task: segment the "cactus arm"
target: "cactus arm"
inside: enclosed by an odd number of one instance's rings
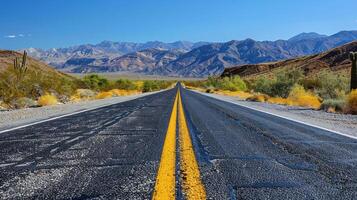
[[[26,64],[27,56],[27,52],[25,51],[24,50],[22,64],[22,68],[25,68]]]
[[[27,72],[27,68],[28,69],[26,65],[27,63],[27,53],[28,52],[24,51],[21,63],[21,65],[18,58],[16,57],[15,56],[14,63],[14,69],[16,73],[17,81],[21,81],[24,77],[26,72]]]
[[[350,58],[352,63],[351,74],[351,82],[350,87],[351,91],[355,89],[357,89],[357,52],[351,52],[350,54]]]

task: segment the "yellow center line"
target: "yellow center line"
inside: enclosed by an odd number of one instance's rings
[[[178,94],[177,92],[171,115],[169,122],[168,128],[165,139],[161,156],[161,159],[157,176],[153,195],[152,200],[168,200],[175,199],[175,181],[176,159],[176,133],[177,111]]]
[[[200,200],[206,199],[206,192],[200,177],[200,173],[198,164],[195,155],[193,148],[191,139],[186,120],[185,115],[183,108],[182,103],[180,92],[178,92],[179,99],[178,102],[178,109],[179,131],[180,153],[180,166],[181,174],[183,178],[182,185],[183,189],[186,199],[191,200]]]

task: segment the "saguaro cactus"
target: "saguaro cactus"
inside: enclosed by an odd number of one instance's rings
[[[20,63],[18,58],[16,57],[14,60],[14,69],[16,73],[16,75],[17,81],[21,81],[25,75],[25,72],[26,74],[28,68],[27,68],[26,64],[27,58],[27,53],[25,50],[23,54],[22,62]]]

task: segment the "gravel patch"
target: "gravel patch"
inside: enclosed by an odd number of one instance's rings
[[[355,137],[357,137],[357,115],[343,114],[329,113],[322,111],[318,111],[310,109],[299,107],[279,105],[267,103],[256,102],[244,101],[237,97],[227,96],[215,94],[210,94],[199,92],[201,94],[220,99],[226,101],[230,101],[240,105],[248,107],[266,112],[272,113],[277,115],[295,120],[301,121],[313,125],[318,126],[335,131]]]
[[[0,111],[0,131],[32,123],[43,120],[49,119],[55,117],[85,110],[98,108],[118,103],[135,99],[141,97],[156,93],[158,92],[148,92],[148,93],[126,96],[116,97],[105,99],[85,101],[74,103],[61,104],[53,106],[40,107],[34,108],[28,108],[15,110],[5,111]]]

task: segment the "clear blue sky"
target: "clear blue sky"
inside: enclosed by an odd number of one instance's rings
[[[223,0],[14,0],[3,0],[0,6],[0,49],[15,49],[31,47],[49,48],[54,47],[64,47],[72,45],[88,43],[97,43],[104,40],[142,42],[157,40],[167,42],[180,40],[195,41],[226,41],[234,39],[240,40],[247,38],[252,38],[258,40],[268,40],[285,39],[302,32],[316,32],[324,34],[332,34],[342,30],[357,30],[357,0]]]

